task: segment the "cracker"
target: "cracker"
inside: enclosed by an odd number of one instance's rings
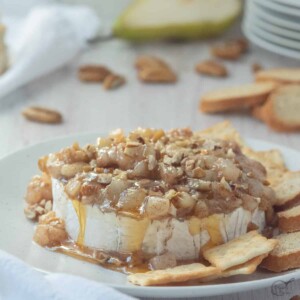
[[[243,264],[230,268],[224,271],[217,275],[206,277],[200,280],[200,282],[207,282],[218,279],[223,278],[239,275],[247,275],[251,274],[255,272],[258,266],[267,255],[268,254],[264,254],[256,257]]]
[[[281,179],[283,175],[287,170],[283,157],[280,151],[275,149],[264,151],[255,151],[247,147],[243,147],[242,152],[248,157],[259,162],[266,168],[267,172],[267,179],[270,183],[272,187],[273,186],[277,184]]]
[[[196,132],[200,135],[200,136],[219,139],[228,140],[236,142],[239,146],[244,146],[245,144],[238,131],[233,127],[231,122],[227,120],[224,121],[216,124],[204,130]]]
[[[256,231],[251,231],[237,238],[226,243],[207,250],[203,252],[204,258],[208,260],[212,265],[222,270],[225,270],[230,268],[244,263],[250,260],[255,257],[266,254],[273,250],[277,243],[277,241],[273,239],[269,239],[269,240],[261,235]]]
[[[225,270],[222,274],[221,272],[222,277],[228,277],[238,275],[247,275],[251,274],[255,272],[258,266],[262,261],[268,254],[262,254],[264,255],[260,255],[252,259],[247,262],[232,268]]]
[[[189,280],[200,279],[204,277],[215,275],[221,272],[215,267],[210,266],[208,267],[203,265],[199,263],[192,263],[194,264],[184,265],[178,266],[173,268],[169,268],[164,270],[159,270],[151,271],[144,273],[140,273],[132,274],[128,276],[128,281],[134,284],[139,285],[146,286],[155,285],[159,285],[177,282],[184,282]]]

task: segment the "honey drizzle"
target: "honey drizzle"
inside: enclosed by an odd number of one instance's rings
[[[212,242],[214,246],[219,245],[223,243],[223,239],[222,235],[220,231],[220,217],[217,215],[213,215],[209,217],[208,217],[206,221],[205,229],[207,230]]]
[[[72,200],[72,203],[77,215],[79,223],[79,231],[77,239],[77,243],[79,246],[83,246],[84,244],[85,237],[86,219],[86,209],[82,202],[77,200]]]
[[[59,246],[53,247],[48,249],[56,252],[61,253],[80,260],[94,264],[100,265],[105,268],[123,273],[127,275],[134,273],[141,273],[146,272],[150,270],[147,262],[142,262],[135,264],[128,263],[129,260],[132,260],[133,256],[129,255],[123,258],[119,257],[117,253],[108,253],[104,251],[92,249],[88,247],[79,245],[77,243],[70,240],[66,240]]]

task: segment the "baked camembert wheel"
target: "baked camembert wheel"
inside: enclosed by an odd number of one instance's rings
[[[88,145],[82,148],[78,144],[41,158],[38,165],[43,175],[34,177],[28,188],[26,197],[28,205],[24,212],[34,220],[46,213],[40,220],[34,239],[40,244],[61,251],[93,260],[128,271],[139,268],[143,270],[152,269],[166,269],[187,262],[197,262],[203,258],[202,254],[204,250],[225,243],[254,229],[262,231],[273,215],[272,204],[274,200],[274,192],[268,185],[265,168],[258,162],[245,157],[236,142],[205,138],[199,133],[186,129],[179,129],[168,131],[139,128],[126,135],[120,130],[115,131],[106,138],[98,138],[96,145]]]

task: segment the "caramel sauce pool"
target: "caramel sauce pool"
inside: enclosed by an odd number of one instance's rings
[[[116,253],[112,253],[108,255],[108,254],[100,250],[96,250],[80,245],[79,244],[69,240],[67,240],[60,245],[56,247],[50,248],[50,250],[64,254],[83,261],[95,264],[100,265],[108,269],[120,272],[126,274],[137,273],[141,273],[146,272],[150,270],[147,263],[141,263],[137,265],[133,265],[129,263],[124,262],[124,257],[122,258]],[[129,260],[134,259],[134,255],[132,256],[125,257]]]
[[[79,223],[79,232],[76,242],[69,240],[65,241],[59,246],[51,248],[51,250],[70,256],[77,259],[102,266],[108,269],[121,272],[125,274],[138,273],[146,272],[150,270],[147,260],[143,259],[141,254],[135,253],[131,255],[114,252],[109,254],[103,251],[84,246],[86,225],[86,208],[82,202],[77,200],[72,200],[72,203],[77,215]],[[222,243],[222,237],[220,232],[218,229],[220,220],[215,214],[206,219],[206,222],[202,223],[200,227],[207,230],[211,239],[204,247],[206,248],[215,246]],[[181,264],[191,263],[196,261],[183,261],[179,263]],[[134,214],[128,213],[124,215],[134,217],[138,217]]]
[[[95,264],[99,264],[105,268],[121,272],[125,274],[137,273],[146,272],[150,270],[147,263],[141,263],[136,265],[131,263],[135,260],[139,260],[138,254],[128,255],[124,255],[116,253],[112,253],[108,254],[100,250],[93,249],[84,246],[85,237],[86,221],[86,208],[82,202],[77,200],[72,200],[72,203],[77,215],[79,223],[79,233],[76,242],[69,240],[65,241],[59,246],[51,248],[49,249],[73,257],[80,260]]]

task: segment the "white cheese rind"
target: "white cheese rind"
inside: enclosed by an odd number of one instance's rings
[[[95,205],[84,205],[85,215],[85,222],[84,245],[93,248],[100,249],[106,251],[131,252],[137,251],[141,248],[144,237],[149,221],[146,219],[138,220],[128,217],[115,214],[114,212],[104,213]],[[59,181],[55,179],[52,179],[53,193],[53,209],[60,218],[64,219],[68,234],[72,240],[77,241],[80,230],[80,222],[72,201],[65,192],[63,184]]]
[[[61,218],[65,221],[66,229],[68,233],[68,234],[72,240],[76,241],[79,234],[80,227],[78,217],[72,203],[69,199],[64,190],[64,185],[59,181],[55,179],[52,179],[53,206],[53,209],[56,213],[57,217]]]
[[[171,238],[167,242],[166,246],[166,250],[167,250],[175,255],[177,259],[181,260],[188,259],[193,259],[199,257],[200,243],[200,239],[196,238],[195,241],[189,230],[189,225],[187,221],[180,221],[172,217],[171,221],[173,230],[171,234]],[[194,244],[196,240],[197,244]]]
[[[146,218],[139,220],[130,217],[119,215],[113,212],[104,213],[99,209],[97,205],[84,205],[86,220],[84,239],[84,245],[96,249],[100,249],[104,251],[115,251],[125,253],[129,253],[140,250],[149,255],[158,255],[168,251],[173,253],[178,260],[197,259],[200,254],[200,250],[210,239],[208,231],[199,227],[198,233],[192,235],[189,230],[189,224],[188,220],[181,221],[173,217],[169,217],[157,220],[150,220]],[[258,226],[261,231],[265,225],[265,213],[257,209],[252,213],[240,207],[229,214],[219,214],[219,229],[224,243],[247,232],[248,223],[252,222]],[[80,230],[80,223],[72,200],[65,194],[63,184],[56,179],[52,179],[53,189],[53,208],[59,218],[65,219],[66,229],[71,239],[77,241]]]
[[[258,226],[258,229],[260,232],[266,227],[266,223],[265,212],[256,208],[254,212],[252,214],[251,222]]]
[[[149,225],[145,233],[142,246],[142,251],[148,254],[152,254],[154,253],[158,255],[162,254],[166,249],[166,244],[167,242],[171,237],[173,230],[171,222],[171,218],[163,218],[165,219],[157,220],[151,220]]]

